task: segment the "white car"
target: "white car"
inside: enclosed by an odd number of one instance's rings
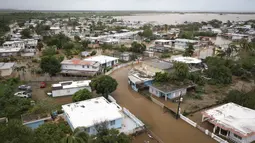
[[[21,91],[14,94],[14,96],[16,96],[24,98],[31,98],[32,94],[31,96],[31,93],[27,93],[26,91]]]

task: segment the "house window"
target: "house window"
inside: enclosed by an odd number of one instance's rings
[[[84,67],[86,66],[82,65],[83,68],[86,68]]]
[[[234,134],[234,137],[240,140],[242,140],[242,137],[238,136],[239,135]]]
[[[89,68],[89,65],[87,65],[87,68]]]
[[[115,120],[111,121],[110,120],[110,124],[111,126],[115,125]]]
[[[89,133],[90,131],[90,127],[89,127],[84,130]]]

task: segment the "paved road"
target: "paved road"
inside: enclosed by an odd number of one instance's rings
[[[198,130],[189,125],[181,120],[177,120],[167,113],[163,113],[162,108],[150,101],[141,95],[131,90],[128,84],[127,74],[130,67],[124,68],[118,70],[114,72],[111,76],[117,80],[119,84],[117,90],[112,94],[113,96],[121,106],[125,107],[128,109],[146,124],[147,124],[156,135],[159,136],[164,143],[215,143],[215,141]]]

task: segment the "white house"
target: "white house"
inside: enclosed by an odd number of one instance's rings
[[[14,69],[15,63],[6,63],[0,62],[0,76],[2,77],[6,76],[10,76],[12,73]]]
[[[100,72],[100,63],[96,61],[86,61],[78,59],[73,59],[69,60],[63,60],[61,63],[61,74],[72,75],[88,76],[92,76]]]
[[[94,98],[87,100],[81,101],[79,102],[62,105],[62,108],[64,112],[65,118],[73,131],[77,128],[81,128],[85,130],[88,134],[92,135],[97,134],[97,132],[96,127],[101,124],[104,124],[107,128],[111,129],[113,128],[119,130],[119,131],[127,134],[131,134],[142,129],[143,129],[144,124],[131,113],[126,109],[121,107],[115,102],[110,102],[103,97],[96,97],[98,98]]]
[[[18,48],[25,49],[25,42],[21,41],[7,41],[3,43],[3,48]]]
[[[84,61],[95,62],[99,62],[102,68],[103,67],[112,67],[118,64],[118,58],[108,56],[102,55],[97,55],[99,56],[95,56],[89,57],[84,59]]]
[[[15,56],[16,56],[20,53],[21,49],[22,48],[0,48],[0,57]]]
[[[150,51],[144,51],[144,55],[148,57],[153,57],[154,56],[154,52]]]
[[[202,112],[202,122],[207,121],[213,124],[214,126],[213,132],[215,133],[217,130],[220,135],[230,139],[231,140],[237,143],[250,143],[254,141],[255,141],[255,110],[250,109],[245,107],[243,107],[234,103],[229,103],[222,105]]]
[[[122,53],[120,55],[120,60],[126,61],[130,61],[131,59],[131,55],[133,54],[126,52]]]
[[[23,39],[24,42],[26,46],[37,46],[38,40],[34,39]]]
[[[167,40],[162,39],[158,40],[155,40],[154,42],[155,46],[161,46],[168,45],[172,45],[172,41],[174,40]]]
[[[52,97],[57,97],[73,95],[76,92],[82,89],[89,89],[87,90],[91,91],[91,86],[90,88],[89,83],[92,81],[90,80],[86,80],[82,81],[70,81],[60,82],[56,84],[52,84]]]
[[[56,26],[52,26],[51,28],[50,26],[50,31],[54,33],[55,34],[59,34],[61,31],[60,27]]]
[[[195,40],[185,39],[175,39],[174,45],[174,49],[186,50],[184,49],[188,48],[188,44],[195,44],[199,42],[200,41]]]

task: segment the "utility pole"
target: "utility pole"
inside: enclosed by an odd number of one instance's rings
[[[182,93],[181,91],[179,98],[177,111],[176,115],[176,119],[180,118],[179,117],[180,107],[180,105],[183,99],[182,97]]]

